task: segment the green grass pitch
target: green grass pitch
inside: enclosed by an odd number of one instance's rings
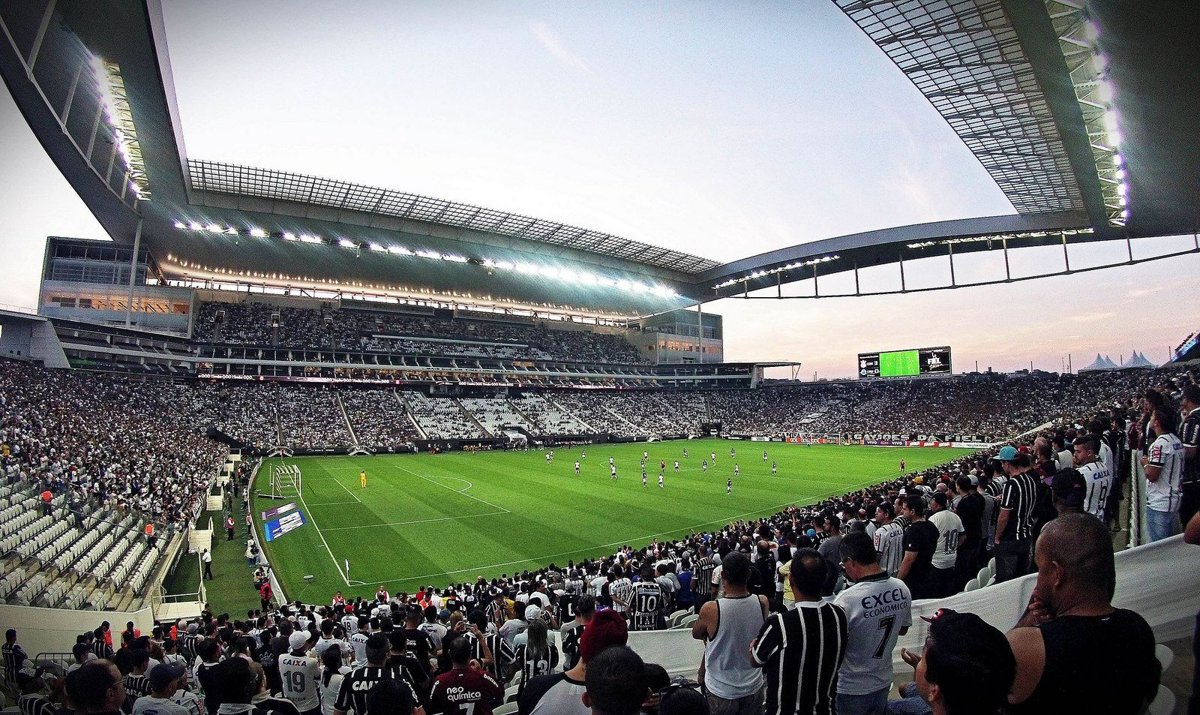
[[[954,449],[811,446],[712,439],[560,448],[549,465],[542,451],[319,457],[291,459],[303,472],[303,498],[296,501],[308,520],[305,525],[264,546],[289,598],[324,603],[334,591],[372,596],[381,583],[393,592],[466,581],[610,554],[624,543],[639,547],[652,541],[719,527],[732,521],[768,515],[792,504],[802,506],[899,475],[899,460],[906,460],[908,470],[922,469],[971,451]],[[254,515],[262,537],[261,511],[290,501],[253,498]],[[647,487],[643,487],[639,463],[643,450],[649,452]],[[278,459],[265,462],[258,478],[262,489]],[[667,461],[664,489],[657,486],[659,459]],[[725,490],[735,462],[741,466],[730,495]],[[714,451],[718,458],[702,473],[701,460]],[[609,457],[615,459],[619,479],[610,480]],[[360,488],[359,470],[367,470],[368,487]],[[574,460],[581,460],[581,475],[574,475]],[[778,462],[778,475],[771,476],[771,460]]]

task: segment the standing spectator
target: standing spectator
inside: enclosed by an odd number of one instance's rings
[[[840,668],[837,686],[837,712],[841,715],[881,715],[885,711],[893,677],[892,652],[899,636],[905,634],[911,625],[911,594],[907,585],[880,568],[877,554],[870,538],[862,532],[844,535],[840,552],[846,577],[853,583],[834,598],[834,602],[846,612],[848,621],[848,640],[845,657]]]
[[[818,550],[821,557],[825,560],[829,567],[826,572],[826,580],[821,595],[828,596],[832,595],[837,582],[840,544],[842,539],[841,520],[837,515],[830,515],[824,519],[824,525],[828,536],[821,543]]]
[[[203,549],[201,556],[201,560],[203,564],[203,578],[210,580],[214,579],[211,567],[212,561],[212,557],[208,549]]]
[[[235,537],[235,531],[236,523],[232,515],[228,515],[225,520],[225,528],[227,532],[227,540],[232,541]]]
[[[273,590],[269,579],[264,579],[259,589],[260,602],[263,612],[269,611],[273,598]]]
[[[385,680],[394,680],[385,666],[390,647],[387,637],[380,632],[370,636],[366,644],[366,664],[356,668],[343,678],[334,709],[335,715],[345,715],[352,709],[356,715],[365,715],[369,712],[367,697],[368,692]],[[403,683],[406,689],[412,691],[404,680],[395,680],[395,682]],[[417,699],[414,692],[411,701],[415,703]]]
[[[1147,484],[1146,522],[1150,542],[1161,540],[1178,533],[1179,525],[1177,513],[1180,505],[1181,481],[1185,454],[1183,444],[1175,433],[1176,428],[1174,414],[1167,408],[1156,408],[1151,415],[1150,425],[1156,436],[1142,460]]]
[[[465,639],[457,639],[449,645],[449,653],[453,666],[451,670],[437,677],[433,685],[429,703],[431,713],[443,713],[447,715],[491,715],[493,702],[503,698],[504,688],[483,669],[479,661],[472,659],[470,643]]]
[[[964,539],[957,552],[955,568],[957,572],[955,590],[961,590],[964,586],[978,571],[978,554],[983,534],[983,517],[984,499],[977,491],[968,476],[960,476],[956,481],[956,490],[961,494],[954,509],[963,525]]]
[[[8,628],[5,633],[5,643],[0,648],[0,652],[3,656],[4,666],[4,679],[6,684],[14,683],[17,674],[21,669],[28,656],[24,650],[17,642],[17,633],[16,629]]]
[[[535,617],[525,632],[526,638],[525,642],[516,647],[515,659],[523,674],[519,689],[519,694],[534,677],[553,673],[558,664],[558,650],[550,644],[547,638],[547,627],[545,621]]]
[[[1188,384],[1183,387],[1181,401],[1183,420],[1180,436],[1184,451],[1184,467],[1181,482],[1181,502],[1179,511],[1181,523],[1187,525],[1194,514],[1200,511],[1200,385]]]
[[[574,618],[564,623],[560,629],[560,639],[565,660],[564,665],[565,670],[573,669],[580,662],[580,640],[585,629],[595,613],[595,599],[589,594],[579,597],[574,606]]]
[[[880,567],[891,576],[895,576],[899,571],[900,565],[903,559],[903,535],[904,529],[894,521],[895,509],[893,505],[887,501],[883,501],[876,507],[876,521],[877,527],[873,536],[873,543],[878,555]]]
[[[905,497],[903,504],[904,515],[910,522],[904,533],[904,555],[897,577],[908,585],[912,599],[933,598],[937,596],[934,580],[932,561],[934,553],[937,549],[939,536],[937,527],[925,520],[925,500],[920,494],[910,494]]]
[[[1074,443],[1074,453],[1075,467],[1084,478],[1086,487],[1084,510],[1105,521],[1105,512],[1109,501],[1108,496],[1112,486],[1112,475],[1098,454],[1099,436],[1088,434],[1077,438]]]
[[[125,690],[120,672],[114,664],[108,660],[98,659],[82,665],[67,682],[66,693],[77,715],[114,715],[120,712],[125,700]]]
[[[693,587],[695,607],[697,614],[704,604],[712,598],[712,585],[711,578],[716,565],[708,545],[701,545],[698,552],[700,556],[696,564],[695,576],[693,580]]]
[[[586,676],[589,663],[605,650],[611,647],[626,645],[628,634],[626,621],[612,610],[595,612],[585,628],[580,640],[580,660],[574,667],[562,673],[535,677],[525,688],[518,701],[518,712],[522,715],[586,715],[589,709],[582,704],[581,696],[585,691]]]
[[[1004,446],[995,458],[1007,477],[1002,490],[994,540],[996,556],[996,583],[1024,575],[1029,569],[1029,557],[1032,544],[1033,516],[1037,492],[1037,478],[1031,473],[1029,455],[1019,453],[1013,446]]]
[[[664,628],[662,610],[665,599],[662,587],[655,579],[653,565],[646,561],[640,568],[639,581],[632,586],[629,606],[627,612],[630,631],[651,631]]]
[[[706,641],[704,657],[704,681],[710,708],[715,712],[731,715],[755,715],[762,710],[762,674],[747,657],[747,649],[760,630],[768,612],[768,603],[765,597],[752,595],[747,587],[751,567],[748,559],[742,552],[734,551],[724,557],[721,564],[721,580],[725,596],[704,605],[692,627],[692,637]]]
[[[822,555],[811,549],[799,549],[793,557],[789,586],[795,598],[797,608],[772,615],[763,626],[751,647],[751,658],[766,674],[766,715],[792,715],[800,713],[822,715],[834,712],[836,677],[846,651],[848,629],[846,613],[841,607],[821,600],[829,567]]]
[[[1116,579],[1111,536],[1105,525],[1090,514],[1066,514],[1048,523],[1038,540],[1035,556],[1038,577],[1027,611],[1007,636],[1018,666],[1010,697],[1012,713],[1139,713],[1156,694],[1160,675],[1153,632],[1139,614],[1110,605]],[[1119,652],[1120,657],[1096,657]]]
[[[285,698],[293,703],[303,715],[320,715],[320,703],[318,683],[319,679],[318,659],[307,656],[308,642],[307,631],[297,629],[289,637],[289,652],[279,656],[277,662],[283,686],[282,690]]]
[[[1196,617],[1193,641],[1193,678],[1191,695],[1188,713],[1192,714],[1200,712],[1200,611]],[[1200,512],[1196,512],[1188,522],[1185,529],[1184,539],[1187,544],[1200,545]]]
[[[321,709],[322,715],[333,715],[335,703],[338,696],[342,679],[352,670],[347,666],[343,665],[341,650],[338,646],[326,648],[321,654],[322,671],[321,678]]]
[[[963,547],[966,537],[964,525],[958,515],[948,509],[948,498],[944,492],[936,492],[930,502],[930,515],[928,522],[937,528],[938,540],[932,558],[932,578],[934,585],[935,596],[940,598],[950,596],[958,590],[956,566],[958,550]]]
[[[173,697],[185,681],[185,669],[177,664],[161,663],[150,670],[147,676],[150,693],[139,698],[133,704],[132,715],[192,715],[187,708],[174,701]]]
[[[599,654],[586,674],[585,691],[582,697],[584,704],[591,708],[592,715],[636,715],[650,693],[645,683],[645,664],[637,654],[626,646],[610,647]]]

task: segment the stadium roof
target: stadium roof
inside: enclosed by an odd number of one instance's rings
[[[978,251],[1193,233],[1200,222],[1200,86],[1194,37],[1200,29],[1200,10],[1194,2],[1133,3],[1099,0],[834,0],[931,102],[993,177],[1018,212],[1010,215],[900,227],[816,241],[723,264],[621,237],[528,216],[349,182],[189,158],[184,145],[159,0],[40,0],[0,5],[0,74],[47,152],[115,241],[133,242],[137,230],[167,278],[337,287],[353,290],[577,308],[602,313],[645,314],[859,268]]]

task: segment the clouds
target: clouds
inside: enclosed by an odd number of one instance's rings
[[[596,74],[585,60],[567,48],[546,21],[537,20],[530,23],[529,28],[535,38],[563,69],[569,72],[580,73],[594,78]]]

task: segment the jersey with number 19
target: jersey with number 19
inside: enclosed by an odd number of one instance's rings
[[[839,671],[837,693],[850,695],[866,695],[891,686],[893,678],[893,653],[900,631],[911,626],[911,594],[907,585],[897,578],[889,577],[887,572],[881,572],[854,583],[839,593],[833,602],[845,610],[848,623],[848,642],[845,658]]]
[[[285,698],[294,704],[301,713],[319,708],[320,696],[318,691],[319,673],[319,665],[316,658],[286,654],[278,657],[278,665],[283,685],[283,691]]]

